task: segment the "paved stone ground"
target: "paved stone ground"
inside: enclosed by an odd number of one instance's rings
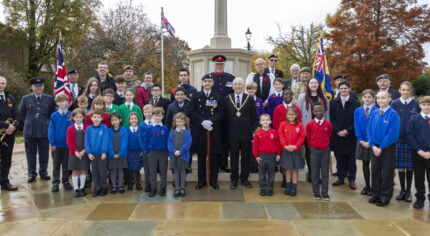
[[[235,190],[229,189],[229,182],[223,180],[220,191],[207,188],[194,190],[195,181],[188,182],[186,197],[174,199],[171,185],[169,183],[168,196],[149,198],[144,192],[130,191],[123,194],[108,194],[107,196],[94,198],[90,195],[80,198],[74,198],[71,191],[66,191],[61,188],[59,193],[50,193],[51,182],[39,180],[31,184],[26,183],[26,161],[22,145],[16,145],[11,174],[11,182],[19,186],[19,191],[15,192],[2,191],[0,205],[0,235],[156,235],[239,235],[347,235],[430,235],[430,216],[428,200],[423,210],[413,209],[412,204],[392,200],[390,205],[381,208],[367,203],[368,197],[361,196],[359,192],[363,186],[362,175],[358,170],[358,190],[352,191],[346,186],[330,187],[331,202],[313,200],[311,192],[311,185],[304,181],[305,176],[304,171],[300,172],[298,195],[294,197],[284,195],[278,181],[275,185],[275,195],[271,197],[261,197],[258,193],[258,183],[253,180],[254,188],[249,189],[242,186]],[[188,179],[194,180],[196,173],[195,169]],[[228,174],[222,173],[221,179],[228,180]],[[256,180],[256,174],[252,174],[251,179]],[[50,159],[50,172],[52,163]],[[331,183],[336,179],[331,178]],[[396,195],[399,189],[395,189]]]

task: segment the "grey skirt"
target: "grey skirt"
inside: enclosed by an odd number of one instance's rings
[[[302,153],[301,151],[295,152],[289,152],[285,150],[282,150],[281,153],[279,165],[283,168],[286,169],[303,169],[304,167],[304,161],[302,157]]]
[[[173,169],[185,169],[189,167],[189,162],[184,160],[180,157],[175,157],[172,159],[170,159],[170,168]]]
[[[80,159],[75,156],[69,156],[68,165],[68,169],[71,170],[86,170],[90,169],[90,163],[89,159],[87,155],[83,155],[85,156],[81,158],[83,159]]]
[[[127,162],[127,158],[125,158],[119,157],[121,158],[116,158],[108,159],[108,169],[121,169],[128,168]]]
[[[371,158],[374,154],[371,148],[364,148],[358,141],[356,147],[356,152],[355,156],[357,160],[371,160]]]

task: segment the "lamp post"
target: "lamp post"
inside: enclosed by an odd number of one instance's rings
[[[251,51],[250,39],[251,39],[252,34],[249,28],[249,26],[247,30],[245,33],[246,38],[247,42],[247,50],[250,51]]]

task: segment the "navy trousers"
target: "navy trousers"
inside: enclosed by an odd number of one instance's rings
[[[25,137],[25,146],[26,154],[28,169],[28,177],[37,177],[36,166],[37,154],[39,158],[39,176],[48,176],[47,168],[49,159],[49,143],[48,138],[45,137],[41,138]]]

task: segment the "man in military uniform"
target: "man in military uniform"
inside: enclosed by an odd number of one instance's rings
[[[207,136],[209,131],[210,139],[210,186],[214,189],[219,189],[218,181],[218,160],[217,156],[222,153],[221,121],[223,120],[223,98],[212,90],[213,84],[213,80],[210,73],[202,77],[203,90],[194,94],[191,103],[192,108],[190,118],[192,135],[193,139],[192,148],[192,153],[198,153],[198,182],[195,189],[202,189],[207,183],[206,167],[207,145]]]
[[[45,79],[41,77],[32,77],[30,82],[33,93],[24,96],[19,107],[19,115],[22,120],[24,120],[24,129],[23,133],[25,142],[25,146],[28,168],[28,182],[34,182],[37,176],[36,167],[36,155],[38,152],[39,160],[39,174],[42,180],[50,180],[50,176],[48,176],[47,168],[49,157],[49,150],[48,131],[50,116],[55,110],[55,103],[53,97],[43,93]]]
[[[126,88],[130,88],[135,90],[136,91],[138,86],[142,83],[138,80],[138,78],[134,75],[134,71],[132,66],[130,65],[126,65],[123,69],[123,74],[125,78],[127,83]]]
[[[77,104],[77,98],[82,95],[85,88],[84,86],[78,84],[79,77],[79,73],[77,69],[72,69],[68,71],[67,76],[69,82],[68,86],[73,99],[73,103],[72,104],[69,108],[70,111],[72,111],[76,108],[78,107]]]
[[[231,74],[224,71],[226,59],[225,55],[216,55],[211,59],[214,63],[214,72],[211,72],[210,74],[214,82],[212,89],[213,93],[218,93],[223,98],[229,94],[233,93],[232,86],[235,76]],[[218,161],[220,169],[230,173],[230,169],[228,167],[229,145],[228,138],[228,129],[221,129],[223,140],[223,152],[218,157]],[[227,123],[223,120],[220,127],[227,127]]]
[[[15,141],[15,131],[19,124],[19,121],[14,122],[18,117],[18,112],[14,98],[5,90],[7,85],[7,81],[5,77],[0,76],[0,128],[3,130],[0,137],[4,137],[0,145],[0,180],[1,190],[16,191],[17,187],[10,184],[8,177],[11,165],[11,161],[13,149]]]

